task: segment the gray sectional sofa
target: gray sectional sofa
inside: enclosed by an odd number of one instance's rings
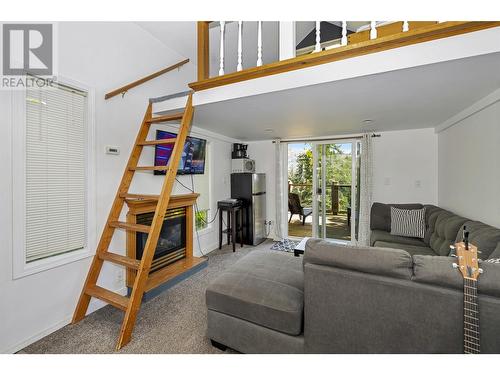
[[[500,230],[460,217],[434,206],[428,210],[426,239],[421,240],[392,237],[387,224],[387,208],[376,204],[372,211],[373,244],[380,247],[349,247],[315,239],[307,241],[304,257],[300,258],[274,251],[253,251],[222,274],[209,285],[206,292],[208,336],[218,348],[228,347],[243,353],[463,353],[463,283],[459,272],[452,267],[453,259],[447,256],[449,245],[455,240],[462,225],[466,222],[471,232],[470,240],[483,249],[482,258],[500,255]],[[500,353],[500,264],[482,263],[484,271],[479,281],[479,298],[481,349],[482,353]]]
[[[373,203],[371,211],[370,223],[371,231],[371,246],[380,247],[402,249],[406,251],[411,255],[417,255],[447,256],[450,250],[449,245],[462,240],[462,227],[465,225],[470,233],[470,241],[476,245],[481,250],[480,259],[500,258],[500,230],[481,222],[465,218],[433,205],[411,204],[393,204]],[[425,207],[426,233],[424,239],[397,236],[391,235],[391,221],[390,210],[391,206],[399,208],[414,209]]]

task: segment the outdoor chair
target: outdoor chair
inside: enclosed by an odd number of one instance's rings
[[[289,193],[288,196],[288,206],[290,213],[289,223],[290,223],[293,216],[293,215],[298,214],[300,219],[302,220],[302,225],[305,225],[305,221],[308,216],[312,214],[312,208],[306,208],[302,207],[300,200],[299,195],[295,193]]]

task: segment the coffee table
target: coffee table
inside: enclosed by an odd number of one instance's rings
[[[301,255],[299,254],[304,254],[306,242],[311,237],[304,237],[296,246],[294,249],[294,256],[298,257]]]

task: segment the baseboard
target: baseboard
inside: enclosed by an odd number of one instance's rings
[[[23,341],[7,349],[0,351],[2,353],[7,354],[11,354],[15,353],[58,330],[71,323],[72,319],[72,314],[67,316],[59,322],[58,322]],[[88,311],[86,315],[88,315],[107,305],[105,302],[95,299],[93,299],[89,305]],[[113,292],[126,296],[127,290],[125,286]]]
[[[209,250],[210,249],[212,250],[205,251],[204,250],[202,254],[201,252],[198,256],[205,256],[218,249],[218,242],[214,242],[213,244],[210,244],[206,246]]]

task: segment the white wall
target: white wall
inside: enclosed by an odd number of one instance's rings
[[[187,83],[195,80],[194,69],[186,66],[131,90],[123,99],[119,96],[107,101],[103,99],[105,93],[120,86],[186,58],[166,47],[134,23],[59,23],[57,44],[58,48],[59,75],[81,83],[95,89],[97,224],[93,229],[99,236],[105,221],[149,98],[185,90]],[[2,242],[0,256],[0,352],[13,352],[68,323],[72,314],[90,263],[90,258],[85,259],[13,281],[12,268],[12,162],[11,92],[0,91],[1,124],[0,129],[0,174],[0,236]],[[229,159],[230,141],[212,134],[208,139],[211,145],[213,200],[229,196],[229,184],[223,177],[229,175],[230,169]],[[124,293],[123,269],[106,263],[99,283],[109,289]],[[213,249],[216,236],[214,228],[205,232],[200,239],[204,251]],[[162,179],[155,176],[142,176],[142,187],[147,186],[152,192]],[[124,235],[120,234],[110,248],[117,252],[124,252]],[[104,150],[106,145],[118,146],[122,150],[119,156],[105,155]],[[93,309],[103,305],[94,302]]]
[[[444,208],[463,216],[495,226],[500,228],[500,172],[498,148],[500,144],[500,101],[493,104],[466,118],[438,134],[439,146],[439,205]]]
[[[388,203],[415,203],[437,204],[438,179],[437,174],[438,153],[437,136],[432,128],[412,130],[384,132],[380,133],[381,137],[373,139],[373,201]]]
[[[373,139],[373,160],[374,176],[373,197],[374,201],[389,203],[406,203],[415,202],[433,204],[437,204],[437,193],[438,189],[437,172],[438,155],[437,144],[437,136],[432,128],[401,131],[381,132],[381,137]],[[256,171],[267,175],[267,219],[275,222],[275,174],[274,170],[275,162],[274,144],[270,141],[259,141],[257,142],[249,142],[248,150],[249,156],[256,160]],[[274,234],[274,228],[273,224],[269,238]]]

